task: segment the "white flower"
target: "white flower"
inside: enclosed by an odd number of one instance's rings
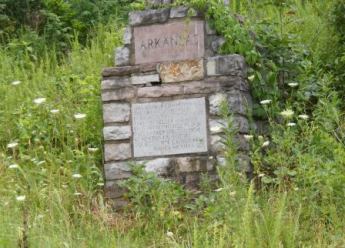
[[[244,135],[244,139],[248,141],[253,139],[254,138],[253,135]]]
[[[96,148],[89,147],[88,150],[89,152],[93,153],[98,151],[100,149]]]
[[[296,126],[296,123],[290,122],[286,124],[288,125],[286,126],[292,127]]]
[[[266,141],[262,144],[262,148],[269,146],[270,142],[271,141]]]
[[[264,100],[260,101],[260,104],[265,105],[269,104],[273,101],[268,99],[266,100]]]
[[[86,117],[86,114],[80,113],[78,113],[74,115],[75,119],[82,119]]]
[[[293,88],[298,86],[298,83],[288,83],[289,86]]]
[[[98,183],[97,182],[97,186],[101,186],[100,187],[104,186],[104,183],[102,182]]]
[[[260,173],[258,176],[258,177],[262,177],[266,175],[264,173]]]
[[[9,143],[7,146],[7,148],[12,149],[18,146],[18,143],[16,142],[11,142],[13,143]]]
[[[57,109],[53,109],[49,111],[51,112],[49,113],[56,114],[60,112],[61,111]]]
[[[17,80],[15,82],[14,80],[11,84],[11,85],[16,86],[22,83],[20,82],[22,81]]]
[[[248,80],[252,82],[255,78],[255,75],[252,75],[248,77]]]
[[[75,192],[74,195],[77,196],[81,196],[82,194],[78,192]]]
[[[307,120],[309,119],[309,116],[305,114],[300,115],[298,116],[300,119]]]
[[[25,195],[20,195],[22,196],[18,196],[17,195],[16,200],[21,202],[24,201],[25,201],[26,197]]]
[[[223,190],[225,188],[219,188],[213,191],[218,192],[219,192]]]
[[[72,177],[73,178],[77,179],[82,178],[82,175],[80,174],[73,174]]]
[[[231,196],[235,196],[236,195],[236,191],[233,191],[228,194]]]
[[[166,234],[168,237],[173,238],[174,235],[173,232],[168,231]]]
[[[46,98],[37,98],[36,100],[35,98],[33,102],[38,105],[42,104],[42,103],[46,102]]]
[[[11,166],[10,164],[8,168],[11,169],[18,169],[19,167],[19,165],[17,164],[11,164]]]
[[[293,116],[294,115],[294,111],[291,110],[291,109],[287,109],[283,111],[279,114],[281,115],[285,118],[289,118]]]

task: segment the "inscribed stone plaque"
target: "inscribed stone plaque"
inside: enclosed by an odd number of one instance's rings
[[[134,151],[134,157],[160,156],[165,155],[182,154],[207,152],[207,140],[206,117],[206,111],[205,98],[195,98],[189,99],[147,103],[140,103],[132,104],[133,145]]]
[[[204,21],[195,20],[189,21],[176,21],[165,24],[158,24],[147,26],[134,27],[135,64],[178,60],[182,60],[202,58],[204,55]]]

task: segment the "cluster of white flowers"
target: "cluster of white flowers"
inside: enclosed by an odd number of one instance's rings
[[[72,178],[78,179],[83,177],[82,176],[81,174],[76,174],[78,173],[74,174],[73,173]]]
[[[290,118],[294,115],[294,111],[291,110],[291,109],[287,109],[283,111],[279,114],[281,115],[285,118]]]
[[[16,199],[17,201],[21,202],[25,201],[26,197],[25,195],[19,195],[21,196],[17,196]]]
[[[10,149],[12,149],[18,146],[18,143],[17,142],[14,142],[7,144],[7,148]]]
[[[12,82],[11,85],[16,86],[22,83],[20,82],[22,81],[16,80]]]
[[[46,102],[46,98],[37,98],[33,100],[34,103],[38,105],[40,105]]]
[[[265,105],[267,105],[271,103],[273,101],[269,99],[264,100],[260,101],[260,104]]]
[[[76,113],[74,116],[74,118],[78,120],[83,119],[86,117],[86,114],[80,113]]]

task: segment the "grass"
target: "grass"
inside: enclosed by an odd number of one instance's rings
[[[341,134],[344,113],[337,107],[340,101],[329,86],[332,77],[325,74],[320,80],[324,89],[311,114],[312,119],[308,121],[297,121],[296,129],[286,127],[284,122],[272,123],[270,139],[272,145],[264,150],[261,146],[262,140],[256,136],[252,142],[252,160],[257,172],[261,174],[253,183],[249,183],[244,176],[235,170],[236,149],[232,142],[231,118],[226,133],[227,165],[219,171],[221,179],[216,192],[205,183],[202,195],[192,201],[189,194],[173,183],[161,181],[150,175],[142,174],[130,183],[140,189],[136,194],[138,201],[123,213],[114,212],[103,197],[102,148],[102,125],[100,91],[100,73],[102,68],[112,65],[113,49],[121,43],[121,28],[118,24],[115,31],[113,27],[99,27],[87,47],[83,48],[77,42],[73,42],[72,50],[64,60],[58,62],[54,50],[46,52],[46,56],[37,62],[32,62],[28,53],[19,58],[4,48],[0,49],[0,146],[0,247],[19,247],[28,242],[29,247],[197,247],[229,247],[345,247],[344,202],[344,146],[334,134]],[[285,32],[296,34],[300,42],[310,47],[316,60],[324,55],[318,48],[325,49],[327,32],[320,16],[310,4],[305,7],[296,4],[296,22],[285,25]],[[271,8],[251,16],[269,16],[278,22],[279,15]],[[322,37],[315,42],[310,35],[315,27],[320,27]],[[276,176],[268,177],[267,164],[279,172]],[[156,187],[136,185],[151,180]],[[149,197],[151,205],[140,202],[141,197]],[[37,98],[46,99],[40,104],[34,103]],[[26,196],[24,201],[17,201],[18,196]],[[307,24],[298,30],[301,20]],[[281,168],[286,168],[290,176],[286,176]],[[14,148],[7,148],[10,143],[17,144]],[[11,84],[18,79],[21,83],[17,85]]]

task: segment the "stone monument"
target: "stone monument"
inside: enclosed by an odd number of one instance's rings
[[[247,114],[251,107],[251,102],[244,58],[236,54],[223,56],[217,54],[218,49],[224,40],[207,24],[202,14],[196,11],[191,11],[186,7],[179,7],[133,12],[129,13],[129,25],[124,34],[124,46],[116,49],[116,67],[103,69],[102,92],[104,127],[104,168],[106,181],[105,190],[106,197],[115,199],[118,205],[122,204],[121,198],[124,192],[117,183],[132,176],[129,161],[144,165],[146,170],[154,172],[161,177],[174,179],[183,184],[188,188],[197,188],[201,175],[206,173],[212,178],[217,178],[216,166],[224,164],[224,150],[222,139],[224,121],[220,116],[219,108],[222,101],[227,101],[230,110],[234,115],[234,123],[238,131],[236,138],[244,171],[250,171],[248,153],[249,145],[243,137],[249,130]]]

